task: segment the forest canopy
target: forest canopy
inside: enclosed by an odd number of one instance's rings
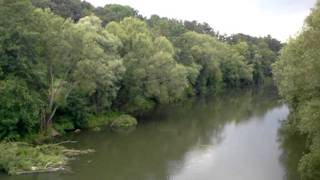
[[[87,2],[78,0],[0,0],[0,96],[0,139],[20,139],[35,133],[44,132],[55,129],[61,132],[79,128],[87,128],[98,122],[96,117],[107,116],[113,112],[126,113],[137,116],[149,111],[159,104],[174,103],[190,96],[216,93],[227,88],[238,88],[263,83],[264,79],[272,76],[271,64],[276,61],[282,43],[271,37],[253,37],[241,34],[237,34],[230,36],[224,36],[205,23],[165,18],[154,15],[149,18],[143,17],[136,9],[126,6],[112,4],[96,8]]]

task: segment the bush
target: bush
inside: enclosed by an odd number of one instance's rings
[[[310,152],[304,155],[301,159],[299,165],[299,171],[301,174],[303,180],[319,180],[320,178],[320,136],[315,136],[317,137],[314,137],[312,144],[310,148]]]
[[[134,127],[138,124],[136,118],[133,117],[129,115],[122,115],[117,118],[115,118],[111,124],[111,127],[117,129],[128,129],[132,127]]]
[[[114,119],[118,118],[121,114],[118,112],[114,112],[110,111],[112,112],[108,112],[104,114],[93,116],[92,117],[88,119],[88,128],[93,129],[97,127],[106,126],[110,125],[113,120]]]
[[[110,117],[103,115],[97,115],[99,116],[94,116],[90,118],[89,117],[88,124],[88,128],[93,129],[97,127],[106,126],[111,122],[111,121]]]
[[[25,136],[33,133],[37,133],[39,125],[40,110],[41,106],[41,102],[39,94],[29,89],[25,81],[15,78],[9,78],[3,81],[0,81],[0,139],[18,139]]]

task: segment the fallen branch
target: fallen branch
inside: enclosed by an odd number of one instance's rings
[[[64,152],[62,153],[66,155],[67,156],[71,156],[69,157],[82,155],[86,154],[93,153],[96,151],[92,149],[83,150],[79,150],[69,149],[65,149],[61,151]]]
[[[23,143],[17,142],[4,142],[0,143],[0,170],[5,171],[11,175],[23,174],[34,173],[44,173],[49,172],[64,171],[68,170],[68,165],[67,167],[69,161],[75,159],[75,157],[80,155],[87,154],[95,152],[93,149],[81,150],[68,149],[59,144],[71,143],[75,143],[77,141],[65,141],[60,143],[54,144],[46,144],[34,146],[30,144]]]
[[[41,173],[47,173],[61,171],[66,171],[66,168],[64,167],[56,167],[58,168],[53,168],[39,169],[35,170],[23,171],[18,171],[17,170],[16,175],[26,174]]]
[[[78,143],[78,141],[73,141],[67,140],[69,141],[65,141],[53,144],[51,145],[59,145],[71,143],[75,144],[73,143]]]

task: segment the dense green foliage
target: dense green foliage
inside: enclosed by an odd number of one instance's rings
[[[168,103],[180,98],[183,94],[184,89],[188,86],[186,76],[186,71],[184,67],[176,62],[173,57],[174,48],[170,42],[164,37],[152,37],[151,33],[144,22],[135,18],[126,18],[119,23],[113,22],[107,25],[106,29],[120,39],[123,45],[123,47],[119,49],[119,52],[123,57],[126,70],[122,83],[117,102],[129,112],[144,112],[151,109],[155,103]]]
[[[0,96],[0,139],[18,139],[41,131],[46,132],[54,127],[57,131],[73,130],[79,128],[92,128],[97,125],[109,124],[109,113],[113,111],[135,115],[139,115],[152,109],[159,104],[166,104],[175,102],[192,95],[214,93],[224,88],[231,87],[241,87],[254,84],[263,80],[264,76],[270,76],[270,65],[275,59],[280,47],[281,43],[269,37],[263,38],[255,38],[248,36],[236,39],[240,35],[231,37],[222,36],[207,24],[194,21],[186,21],[164,18],[154,15],[147,19],[139,15],[138,11],[128,6],[114,5],[108,5],[96,8],[82,0],[0,0]]]
[[[219,41],[215,38],[211,36],[203,34],[199,34],[195,32],[188,32],[181,35],[177,41],[177,46],[179,49],[178,58],[178,62],[180,62],[190,69],[192,69],[191,84],[193,83],[198,93],[205,93],[209,90],[215,90],[220,87],[224,82],[226,86],[236,86],[238,87],[242,85],[249,84],[252,82],[252,68],[245,62],[245,58],[232,47],[227,44],[223,43]],[[193,73],[197,71],[197,74]]]
[[[299,164],[299,170],[301,174],[301,179],[306,180],[315,180],[320,179],[320,115],[319,111],[320,105],[319,83],[320,77],[320,45],[319,41],[320,37],[320,2],[318,1],[310,16],[306,19],[303,31],[295,38],[290,40],[287,46],[281,52],[280,60],[275,63],[273,71],[281,94],[289,104],[291,109],[291,116],[286,124],[286,128],[296,133],[305,134],[308,138],[307,148],[310,150],[302,158]]]
[[[251,37],[247,35],[240,34],[236,34],[226,38],[227,42],[235,46],[236,50],[245,57],[246,62],[253,67],[253,79],[255,83],[262,83],[265,78],[272,76],[271,66],[276,60],[279,55],[279,52],[283,45],[277,40],[269,36],[261,38]]]
[[[75,0],[31,0],[33,5],[37,7],[44,8],[49,8],[50,10],[56,14],[65,18],[70,18],[76,21],[77,21],[81,18],[87,15],[90,15],[91,11],[93,11],[94,7],[89,3],[85,1]]]
[[[111,127],[115,129],[127,129],[133,127],[137,125],[137,120],[133,117],[129,115],[122,115],[120,116],[115,119],[114,120],[111,124]]]
[[[25,82],[21,80],[13,79],[7,79],[0,82],[0,120],[0,138],[15,139],[27,134],[35,133],[37,128],[38,120],[40,114],[39,110],[40,102],[41,102],[38,94],[29,90]]]
[[[120,21],[124,19],[126,17],[138,17],[138,12],[134,9],[128,6],[124,6],[115,4],[111,4],[103,7],[98,7],[94,10],[94,14],[99,17],[102,21],[102,25],[104,26],[110,22],[115,21],[119,22]]]

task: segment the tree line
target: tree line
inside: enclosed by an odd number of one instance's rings
[[[292,38],[281,52],[280,60],[275,63],[273,68],[275,79],[276,80],[281,94],[289,105],[291,111],[289,119],[285,123],[283,128],[287,137],[298,135],[306,137],[306,151],[299,163],[299,172],[302,180],[315,180],[320,179],[320,110],[320,93],[319,89],[320,81],[320,40],[320,1],[318,0],[310,15],[306,18],[304,26],[301,33],[294,38]]]
[[[271,65],[276,59],[283,44],[270,36],[264,37],[253,37],[242,34],[237,34],[229,36],[222,35],[207,24],[194,21],[183,21],[161,17],[154,15],[149,18],[144,17],[131,7],[113,4],[95,8],[88,2],[76,0],[0,0],[0,139],[16,140],[30,135],[48,131],[53,127],[58,127],[63,131],[68,129],[87,128],[94,117],[115,112],[127,113],[136,116],[153,109],[155,105],[173,103],[191,96],[218,92],[226,88],[236,88],[263,83],[264,79],[272,76]]]

